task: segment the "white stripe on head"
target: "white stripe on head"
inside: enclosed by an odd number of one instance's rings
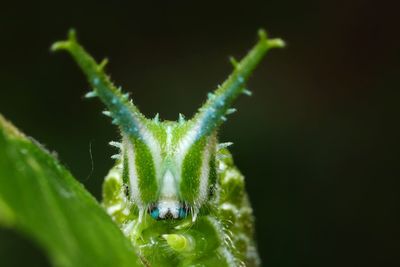
[[[196,124],[193,128],[189,130],[179,143],[178,143],[175,155],[178,165],[181,166],[185,156],[190,148],[193,144],[200,128],[200,124]]]
[[[163,198],[177,198],[177,186],[175,178],[171,172],[170,170],[167,170],[163,177],[162,184],[161,192],[160,197]]]
[[[138,207],[142,207],[143,205],[140,194],[139,189],[139,185],[137,172],[135,158],[135,153],[133,145],[129,139],[124,134],[123,139],[123,147],[124,151],[125,149],[127,150],[122,152],[127,154],[127,162],[129,177],[130,190],[132,198],[135,203]]]
[[[210,137],[206,146],[204,149],[202,157],[201,170],[199,180],[199,191],[197,199],[195,201],[199,207],[206,199],[207,201],[209,190],[209,182],[210,166],[211,150],[212,142]]]

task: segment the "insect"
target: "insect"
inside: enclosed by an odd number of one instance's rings
[[[254,220],[251,207],[244,186],[244,177],[235,166],[227,148],[231,143],[218,143],[217,131],[228,115],[236,111],[231,107],[234,101],[240,94],[250,94],[245,85],[251,73],[269,49],[284,46],[282,39],[268,39],[265,31],[260,30],[258,42],[241,61],[231,60],[235,71],[214,92],[209,94],[206,102],[191,119],[187,120],[180,114],[178,121],[161,121],[158,115],[152,119],[146,118],[133,103],[126,94],[114,86],[104,71],[107,60],[97,63],[77,41],[75,31],[70,31],[68,40],[57,42],[52,46],[52,50],[65,50],[70,53],[87,77],[93,90],[86,94],[87,98],[97,97],[104,103],[107,109],[104,114],[111,117],[113,124],[117,125],[121,133],[121,141],[109,143],[119,149],[119,153],[113,157],[117,161],[106,177],[103,186],[103,205],[109,214],[129,239],[145,266],[260,266],[260,261],[254,239]]]

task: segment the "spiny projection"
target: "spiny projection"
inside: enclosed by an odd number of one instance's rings
[[[226,121],[226,117],[236,111],[231,105],[240,94],[252,95],[246,88],[246,82],[250,75],[269,49],[284,46],[282,39],[268,39],[265,31],[259,30],[259,40],[243,59],[238,61],[232,58],[233,72],[222,85],[208,95],[206,102],[191,119],[187,120],[180,113],[178,122],[161,121],[158,114],[152,119],[146,118],[121,89],[114,86],[104,71],[107,60],[97,63],[77,41],[75,32],[71,30],[66,41],[55,42],[52,47],[52,51],[65,50],[69,52],[85,74],[93,90],[86,94],[87,98],[98,97],[108,109],[102,113],[112,118],[112,123],[119,127],[122,141],[109,143],[118,149],[119,153],[113,156],[117,163],[106,176],[103,186],[103,206],[129,239],[145,266],[259,266],[260,262],[254,239],[254,221],[251,208],[244,186],[244,177],[235,166],[227,148],[231,143],[218,143],[217,132],[221,124]]]

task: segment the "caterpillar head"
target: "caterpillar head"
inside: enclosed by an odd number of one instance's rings
[[[196,125],[193,121],[167,122],[161,122],[157,119],[153,120],[145,119],[138,128],[138,136],[123,134],[122,143],[123,176],[129,185],[131,198],[141,211],[148,211],[153,219],[180,219],[186,217],[190,211],[195,215],[198,210],[209,197],[212,189],[215,184],[216,173],[215,166],[216,138],[214,134],[199,137]]]
[[[250,94],[245,88],[245,83],[252,71],[270,48],[284,46],[283,42],[279,39],[268,39],[265,32],[261,30],[259,34],[259,40],[249,53],[239,62],[232,60],[234,71],[222,85],[208,95],[208,99],[192,119],[186,121],[181,115],[177,122],[161,122],[156,115],[155,119],[147,119],[129,99],[128,95],[124,94],[111,83],[108,76],[103,73],[106,60],[98,64],[77,42],[74,31],[70,32],[68,40],[55,43],[51,50],[67,50],[72,55],[86,75],[93,89],[86,97],[99,97],[109,110],[104,113],[113,118],[113,123],[120,127],[122,138],[120,157],[122,161],[124,182],[129,186],[129,196],[134,204],[139,208],[141,218],[146,211],[155,219],[182,219],[190,213],[195,220],[198,212],[210,197],[216,182],[216,133],[220,125],[226,120],[225,116],[235,111],[231,106],[235,99],[241,94]]]

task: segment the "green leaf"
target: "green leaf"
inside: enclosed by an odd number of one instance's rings
[[[117,226],[96,201],[51,154],[35,141],[25,136],[0,115],[0,226],[15,228],[36,241],[46,252],[51,262],[55,266],[143,266],[130,243],[123,235]]]

